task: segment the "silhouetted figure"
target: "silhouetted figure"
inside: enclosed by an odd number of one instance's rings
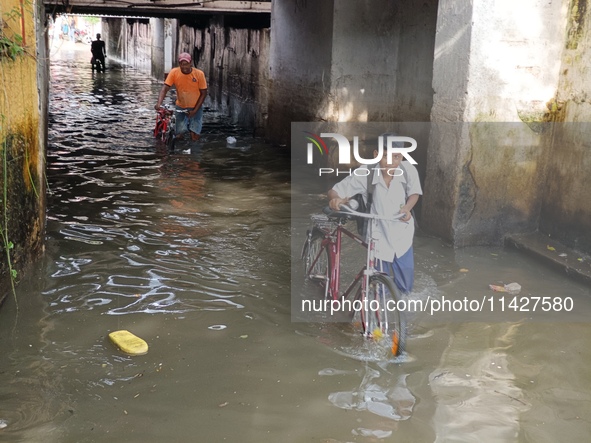
[[[93,72],[96,66],[97,71],[105,71],[105,61],[106,55],[105,42],[101,40],[101,35],[99,32],[96,36],[96,40],[91,43],[92,60],[91,61]]]

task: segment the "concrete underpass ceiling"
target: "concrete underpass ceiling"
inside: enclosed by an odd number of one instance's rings
[[[128,16],[161,17],[177,18],[183,14],[248,13],[271,13],[271,0],[252,1],[230,0],[205,0],[201,1],[191,0],[42,0],[48,13],[57,13]]]

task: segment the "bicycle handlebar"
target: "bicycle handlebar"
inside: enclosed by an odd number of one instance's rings
[[[166,105],[161,105],[160,108],[161,110],[170,111],[170,112],[174,111],[178,113],[182,113],[187,114],[189,113],[189,110],[185,109],[175,109],[173,105],[165,104]]]
[[[405,213],[399,213],[392,216],[381,216],[377,214],[365,213],[360,212],[353,210],[350,206],[346,205],[341,205],[341,209],[346,210],[343,211],[359,217],[370,219],[395,221],[405,216]]]
[[[335,211],[328,207],[326,207],[324,211],[327,215],[346,216],[352,216],[364,218],[377,220],[381,220],[396,221],[405,216],[404,213],[395,214],[394,216],[381,216],[377,214],[359,212],[354,210],[349,206],[345,204],[340,205],[341,211]]]

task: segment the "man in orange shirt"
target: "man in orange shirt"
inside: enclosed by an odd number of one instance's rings
[[[178,110],[187,110],[187,114],[177,113],[176,126],[176,133],[178,137],[186,132],[190,132],[192,141],[199,140],[202,127],[203,113],[202,105],[207,95],[207,85],[204,72],[196,68],[192,67],[191,60],[192,61],[191,55],[187,53],[181,53],[178,58],[179,67],[172,69],[167,76],[159,95],[155,109],[159,110],[166,95],[173,85],[175,86],[177,94],[176,106]]]

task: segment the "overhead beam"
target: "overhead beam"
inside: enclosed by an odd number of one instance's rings
[[[46,10],[59,13],[95,14],[156,17],[161,16],[178,17],[179,14],[190,13],[198,14],[205,13],[271,13],[271,0],[255,1],[233,0],[106,0],[43,0]]]

